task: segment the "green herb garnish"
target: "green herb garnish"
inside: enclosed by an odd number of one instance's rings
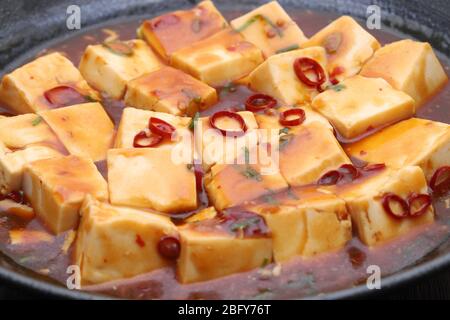
[[[192,164],[187,164],[186,166],[188,170],[193,170],[191,169],[195,166]]]
[[[279,203],[279,201],[272,195],[274,194],[268,194],[263,197],[265,202],[273,205],[278,205]]]
[[[337,92],[339,92],[345,89],[346,88],[344,84],[339,84],[341,83],[334,85],[328,87],[328,89],[331,89]]]
[[[192,20],[191,28],[194,33],[199,33],[201,31],[202,23],[200,19],[198,18],[194,18],[193,22]]]
[[[250,26],[255,22],[259,20],[261,20],[270,25],[272,29],[276,32],[279,37],[280,37],[284,36],[282,30],[273,23],[269,18],[264,15],[260,14],[257,14],[246,21],[243,25],[236,29],[234,29],[238,32],[242,32]]]
[[[251,218],[239,220],[235,222],[230,226],[230,230],[233,232],[235,232],[239,230],[243,230],[247,228],[252,225],[258,224],[260,222],[260,218],[254,217],[256,218]]]
[[[267,257],[265,258],[264,259],[261,265],[261,268],[265,268],[269,263],[269,259]]]
[[[280,150],[284,148],[294,137],[294,135],[292,134],[286,134],[281,136],[280,135],[279,142],[279,148]]]
[[[288,134],[289,132],[289,128],[287,127],[285,127],[279,130],[279,135],[284,134]]]
[[[233,83],[229,83],[227,84],[221,88],[220,93],[221,96],[226,95],[229,93],[232,93],[236,91],[237,90],[235,85]]]
[[[296,195],[290,187],[287,191],[287,193],[288,197],[294,200],[298,200],[300,199],[297,195],[297,193]]]
[[[43,120],[44,119],[40,116],[39,116],[32,121],[32,126],[36,126],[40,124]]]
[[[113,53],[124,56],[131,56],[133,53],[133,49],[131,46],[124,42],[117,40],[112,41],[104,42],[102,45]]]
[[[298,49],[300,49],[299,45],[298,44],[295,44],[288,46],[277,50],[276,53],[277,54],[287,52]]]
[[[192,131],[195,129],[196,123],[198,120],[200,116],[199,112],[197,112],[192,119],[190,123],[188,128]]]
[[[248,148],[246,147],[244,147],[244,155],[245,163],[247,166],[250,162],[250,153]]]
[[[262,181],[262,177],[260,173],[258,172],[253,168],[249,166],[247,166],[245,170],[241,174],[250,179],[251,179],[255,180],[259,182]]]

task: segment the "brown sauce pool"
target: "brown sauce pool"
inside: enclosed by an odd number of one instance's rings
[[[392,274],[416,263],[448,239],[450,235],[450,193],[433,198],[436,215],[436,220],[434,224],[422,227],[403,237],[373,249],[366,248],[355,235],[343,250],[308,259],[298,257],[280,265],[272,264],[247,272],[228,276],[220,279],[187,285],[182,285],[177,282],[174,268],[170,267],[158,270],[132,278],[83,288],[88,291],[101,293],[117,297],[143,299],[239,299],[252,298],[263,299],[294,298],[317,295],[351,287],[365,282],[369,274],[365,271],[370,264],[380,266],[382,275]],[[50,235],[39,220],[25,220],[0,211],[0,250],[17,264],[27,269],[32,270],[64,285],[68,276],[66,267],[71,264],[71,255],[74,233],[69,231],[56,236]],[[97,29],[69,39],[39,53],[41,55],[54,51],[63,51],[77,66],[87,44],[101,43],[115,31],[122,40],[136,38],[136,29],[142,21],[133,21],[101,29]],[[417,112],[417,117],[443,122],[450,123],[450,86],[448,83],[442,90]],[[294,10],[288,11],[307,36],[310,36],[339,16],[334,14]],[[220,103],[203,113],[207,115],[223,109],[243,109],[245,99],[253,93],[244,86],[236,86],[231,90],[227,87],[220,90]],[[104,105],[117,126],[125,103],[119,101],[105,100]],[[21,244],[14,244],[10,239],[10,230],[32,231],[36,233]],[[383,44],[398,40],[401,37],[389,32],[372,30],[371,33]],[[243,12],[225,12],[225,16],[228,20],[238,16]],[[97,164],[100,171],[106,176],[106,167],[104,162]],[[207,206],[207,200],[202,193],[202,206]],[[0,114],[11,115],[5,110],[0,107]],[[449,75],[449,66],[443,61],[446,70]],[[339,140],[344,144],[349,141]]]

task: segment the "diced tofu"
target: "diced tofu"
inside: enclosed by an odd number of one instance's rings
[[[215,7],[212,1],[203,1],[195,7],[189,10],[181,10],[165,14],[161,16],[145,21],[138,30],[138,34],[144,38],[161,57],[168,59],[176,51],[182,48],[190,46],[196,42],[207,38],[227,27],[227,23],[220,13]]]
[[[205,179],[205,187],[211,202],[218,211],[238,205],[244,204],[261,196],[265,196],[269,197],[276,192],[287,188],[288,186],[282,175],[278,172],[270,174],[262,174],[261,166],[258,164],[231,164],[229,165],[217,164],[211,168],[211,171]]]
[[[161,112],[156,112],[132,108],[125,108],[119,126],[115,142],[115,148],[133,148],[134,137],[146,128],[148,128],[150,117],[156,117],[170,124],[176,128],[176,136],[172,137],[172,139],[161,143],[158,148],[168,147],[172,149],[175,147],[183,148],[188,153],[192,153],[189,149],[193,149],[192,144],[192,134],[188,128],[192,118],[186,117],[181,117]]]
[[[382,172],[362,180],[358,183],[352,183],[345,187],[341,187],[337,188],[337,195],[346,201],[347,207],[352,216],[353,224],[360,238],[366,245],[371,246],[377,245],[405,234],[420,226],[427,224],[432,223],[434,219],[434,211],[431,205],[423,215],[416,217],[397,218],[392,216],[384,210],[382,203],[384,194],[393,193],[405,200],[413,193],[422,194],[428,194],[427,186],[424,174],[421,168],[417,166],[407,166],[400,169],[387,169]]]
[[[331,194],[320,192],[320,188],[308,186],[300,188],[290,189],[289,193],[282,193],[277,204],[263,203],[246,207],[246,208],[263,216],[272,234],[274,257],[275,261],[280,262],[288,260],[296,256],[302,256],[307,257],[340,249],[352,238],[351,220],[350,215],[347,211],[344,201]]]
[[[145,148],[139,149],[114,149],[109,151],[108,156],[108,175],[110,198],[112,204],[148,208],[163,212],[171,213],[191,211],[197,208],[196,182],[194,172],[188,168],[186,162],[178,162],[172,149],[166,148]]]
[[[322,68],[326,69],[327,61],[325,50],[320,47],[312,47],[314,48],[301,49],[275,55],[270,57],[250,74],[249,79],[250,87],[255,91],[267,94],[278,99],[282,102],[288,105],[304,104],[310,102],[314,96],[318,93],[317,89],[309,87],[299,80],[294,71],[294,62],[299,58],[305,57],[310,58],[318,62]]]
[[[261,266],[272,261],[272,241],[267,230],[262,230],[261,234],[256,236],[250,236],[245,234],[245,228],[251,224],[259,223],[264,220],[256,215],[251,218],[245,218],[231,222],[225,222],[220,218],[214,218],[188,224],[179,228],[181,239],[181,252],[177,270],[178,278],[181,283],[189,283],[208,280],[240,272],[244,272]],[[250,219],[258,219],[258,222],[254,222]]]
[[[30,201],[36,213],[50,229],[53,232],[57,234],[77,226],[79,218],[78,212],[85,197],[89,194],[100,200],[108,200],[108,190],[106,182],[98,171],[91,159],[72,156],[62,157],[36,161],[26,166],[23,181],[23,189],[25,194]]]
[[[346,146],[347,153],[352,156],[371,163],[384,163],[391,167],[400,169],[405,166],[416,165],[422,168],[428,181],[430,180],[436,170],[441,167],[450,164],[450,126],[447,124],[423,119],[411,118],[384,129],[358,142]]]
[[[213,128],[210,124],[210,117],[203,117],[198,119],[195,125],[195,139],[197,147],[201,153],[203,167],[207,169],[216,163],[225,164],[236,163],[236,160],[244,153],[246,149],[251,150],[258,144],[257,124],[253,113],[248,111],[240,111],[238,113],[244,121],[247,127],[246,134],[237,137],[225,136],[219,131]],[[216,122],[216,126],[222,129],[231,131],[242,129],[236,120],[225,117],[220,119]]]
[[[81,208],[81,221],[75,246],[75,259],[81,270],[81,278],[82,284],[93,284],[131,277],[171,265],[171,261],[161,256],[158,250],[158,244],[161,238],[168,236],[178,237],[177,229],[168,217],[145,211],[129,208],[113,206],[88,197]]]
[[[344,151],[328,127],[319,122],[314,122],[309,124],[299,126],[298,128],[294,127],[286,135],[281,135],[279,149],[280,151],[279,156],[280,170],[282,175],[291,186],[300,186],[316,182],[323,174],[338,167],[343,164],[351,163]]]
[[[312,103],[313,108],[329,119],[329,120],[345,138],[354,138],[372,129],[389,124],[411,117],[415,111],[414,100],[409,96],[403,92],[392,88],[384,79],[378,78],[367,78],[357,75],[341,82],[339,90],[329,89],[315,97]]]
[[[193,116],[196,112],[203,111],[217,102],[218,98],[216,90],[187,74],[171,67],[164,67],[156,71],[144,75],[129,82],[127,86],[127,92],[125,98],[126,105],[143,109],[169,113],[176,115],[188,115]]]
[[[447,83],[448,79],[445,71],[434,53],[432,48],[429,43],[421,42],[416,42],[408,39],[399,41],[386,45],[376,52],[375,54],[363,67],[360,74],[367,77],[382,77],[396,89],[401,90],[410,95],[416,102],[417,107],[423,105],[426,100],[436,93]]]
[[[130,54],[121,54],[110,49],[105,44],[93,45],[89,45],[86,49],[79,65],[80,71],[89,83],[93,87],[106,93],[114,99],[120,99],[124,96],[127,82],[146,73],[154,71],[160,67],[161,63],[157,57],[143,40],[131,40],[122,43],[130,48]]]
[[[31,113],[51,108],[53,107],[43,94],[49,90],[62,85],[67,85],[75,89],[82,95],[98,100],[100,98],[97,92],[90,87],[84,79],[76,67],[65,57],[59,53],[53,53],[37,59],[15,70],[11,73],[4,76],[0,88],[0,100],[4,103],[13,111],[18,114]]]
[[[251,42],[261,49],[266,57],[291,49],[298,49],[307,39],[302,31],[283,9],[277,1],[272,1],[257,8],[250,12],[231,21],[231,26],[242,34],[247,41]]]
[[[357,74],[363,65],[380,47],[379,42],[370,34],[366,31],[352,18],[348,16],[342,16],[334,21],[310,38],[307,42],[303,43],[303,47],[311,47],[320,46],[324,47],[327,53],[328,61],[327,69],[331,73],[340,69],[342,73],[335,74],[335,78],[341,80]]]
[[[29,206],[25,204],[15,202],[15,201],[9,199],[5,199],[0,201],[0,211],[3,213],[14,216],[20,218],[24,220],[30,220],[34,218],[35,216],[34,209]]]
[[[46,122],[56,134],[64,146],[71,154],[82,157],[88,157],[95,161],[100,161],[106,159],[107,150],[112,146],[114,137],[114,124],[100,103],[88,103],[79,105],[39,112],[39,114]]]
[[[32,230],[17,229],[15,230],[9,230],[9,238],[11,245],[15,246],[35,244],[45,242],[51,242],[55,239],[52,235],[44,231]]]
[[[226,29],[208,38],[183,49],[176,51],[171,58],[171,65],[188,73],[200,80],[212,86],[219,86],[244,77],[254,70],[257,66],[263,62],[263,56],[261,50],[251,43],[246,41],[240,34],[230,29]]]
[[[50,147],[56,150],[63,150],[61,143],[51,129],[40,116],[33,114],[25,114],[17,116],[1,118],[0,121],[0,140],[4,143],[6,147],[12,150],[21,149],[31,146],[45,146]]]
[[[31,146],[22,150],[12,151],[5,148],[0,148],[0,194],[7,194],[13,191],[17,191],[21,189],[22,185],[23,173],[26,165],[33,162],[33,161],[53,158],[61,156],[59,152],[51,148],[43,146]]]

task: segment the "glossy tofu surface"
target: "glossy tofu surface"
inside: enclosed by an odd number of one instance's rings
[[[251,42],[261,49],[266,57],[279,53],[290,48],[299,48],[307,39],[302,31],[294,21],[289,16],[277,1],[272,1],[257,8],[231,21],[231,26],[236,30],[242,34],[247,41]]]
[[[314,99],[312,103],[313,108],[329,119],[332,124],[336,127],[340,134],[347,138],[353,138],[366,132],[374,128],[394,123],[412,116],[415,111],[414,100],[409,96],[403,92],[392,88],[384,79],[378,78],[368,78],[357,75],[341,82],[337,87],[333,87],[318,95]]]
[[[100,161],[106,159],[107,150],[112,147],[114,136],[114,124],[100,103],[88,103],[68,107],[40,112],[39,114],[55,133],[66,149],[73,155],[90,158],[94,161]]]
[[[303,47],[321,46],[326,50],[328,61],[328,71],[331,73],[339,68],[343,71],[335,75],[340,80],[350,77],[358,73],[364,64],[374,53],[380,46],[379,42],[369,33],[362,28],[354,19],[348,16],[342,16],[334,21],[311,37],[307,42],[303,43]]]
[[[127,82],[146,73],[151,72],[159,68],[162,64],[146,43],[142,40],[130,40],[120,44],[129,48],[126,55],[112,50],[106,44],[92,45],[88,46],[84,53],[79,66],[80,71],[89,83],[97,89],[104,92],[111,97],[115,99],[121,99],[125,93]]]
[[[177,229],[171,222],[169,218],[153,213],[136,209],[114,206],[89,198],[84,203],[80,213],[82,217],[75,246],[75,261],[80,267],[82,284],[94,284],[131,277],[157,269],[171,265],[171,261],[161,256],[158,251],[158,243],[163,236],[177,236]]]
[[[23,181],[23,189],[25,194],[30,201],[37,214],[50,229],[53,232],[57,234],[77,226],[79,218],[78,212],[86,195],[90,195],[101,200],[108,200],[108,191],[106,182],[98,171],[94,163],[88,158],[84,158],[73,156],[66,157],[62,157],[36,161],[26,166]]]
[[[0,100],[4,103],[14,112],[20,114],[31,113],[51,108],[51,104],[44,96],[45,92],[58,86],[64,85],[68,85],[74,88],[83,96],[88,96],[93,99],[99,99],[98,93],[91,88],[83,78],[81,74],[75,66],[66,57],[59,53],[51,53],[35,60],[23,66],[4,76],[0,85]]]
[[[143,148],[141,149],[113,149],[108,152],[108,176],[110,196],[111,203],[117,205],[125,205],[137,207],[153,209],[158,211],[170,213],[190,211],[197,208],[196,182],[194,173],[185,162],[177,163],[176,156],[170,148]]]
[[[152,47],[162,57],[167,59],[176,51],[185,47],[189,47],[194,43],[207,38],[227,27],[227,23],[220,13],[215,7],[212,1],[202,1],[195,7],[189,10],[182,10],[171,12],[144,22],[138,30],[138,32]]]
[[[211,86],[218,86],[227,84],[229,82],[245,77],[263,62],[263,56],[261,50],[251,43],[246,40],[238,33],[228,28],[208,38],[178,51],[174,53],[171,59],[171,65],[188,73]]]
[[[346,146],[346,150],[348,154],[359,159],[372,163],[385,163],[394,168],[399,168],[412,165],[418,165],[423,169],[428,180],[430,180],[435,171],[440,167],[450,164],[450,126],[447,124],[423,119],[411,118],[384,129],[358,142]]]
[[[138,108],[168,113],[176,115],[188,115],[193,116],[196,112],[203,111],[218,101],[217,93],[215,89],[207,85],[187,74],[179,70],[169,67],[162,67],[161,69],[144,75],[129,82],[127,86],[127,92],[125,98],[126,105]]]
[[[422,105],[448,82],[448,77],[429,43],[423,42],[418,42],[407,39],[388,44],[382,47],[363,67],[360,74],[366,77],[378,77],[383,78],[395,88],[403,91],[412,97],[416,102],[417,108]]]
[[[309,87],[299,80],[294,71],[294,62],[299,58],[305,57],[310,58],[318,62],[324,70],[326,69],[327,61],[326,53],[324,49],[320,47],[312,47],[314,48],[301,49],[275,55],[270,57],[250,74],[249,79],[249,85],[252,90],[259,92],[264,93],[276,98],[281,102],[291,106],[299,104],[309,103],[318,92],[316,88]]]

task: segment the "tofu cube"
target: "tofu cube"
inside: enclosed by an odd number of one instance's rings
[[[422,42],[418,42],[407,39],[391,43],[384,46],[374,54],[374,55],[363,67],[360,74],[366,77],[370,77],[383,78],[388,82],[396,89],[403,91],[412,97],[416,102],[417,107],[423,105],[427,100],[441,89],[448,81],[447,75],[443,67],[434,53],[432,48],[429,43]]]
[[[399,169],[406,166],[416,165],[422,168],[428,181],[430,180],[436,170],[441,167],[450,164],[450,125],[423,119],[413,118],[395,124],[357,142],[347,145],[345,148],[348,154],[354,157],[370,163],[384,163],[390,167]]]
[[[138,30],[138,34],[147,41],[152,48],[162,57],[167,60],[177,50],[190,46],[194,43],[207,38],[227,27],[227,23],[215,6],[212,1],[202,1],[195,7],[189,10],[181,10],[165,14],[161,16],[148,20],[144,21]]]
[[[89,45],[86,49],[81,59],[79,67],[81,73],[91,86],[99,90],[106,93],[111,97],[115,99],[120,99],[125,95],[126,86],[129,81],[146,73],[154,71],[160,67],[161,63],[157,57],[143,40],[129,40],[131,41],[121,42],[121,46],[125,46],[129,49],[126,54],[110,49],[108,43],[96,45]]]
[[[171,58],[171,64],[176,68],[183,70],[183,71],[212,86],[219,86],[244,77],[254,70],[264,59],[261,50],[251,43],[247,41],[238,33],[230,29],[226,29],[208,38],[183,49],[176,51]]]
[[[49,90],[59,86],[66,85],[71,87],[80,93],[81,96],[89,97],[86,102],[90,99],[100,100],[99,94],[89,86],[73,63],[60,53],[52,53],[37,59],[23,66],[4,76],[0,85],[0,101],[6,104],[13,112],[18,114],[31,113],[55,107],[48,101],[44,94]]]
[[[229,222],[223,219],[217,218],[209,219],[187,224],[179,228],[181,239],[181,252],[177,267],[177,273],[179,281],[183,284],[209,280],[229,275],[235,273],[248,271],[260,267],[266,263],[272,261],[272,241],[264,223],[262,218],[255,215],[251,218],[244,218]],[[246,235],[245,229],[247,225],[254,224],[255,220],[264,225],[260,235]]]
[[[236,30],[242,34],[247,41],[251,42],[261,49],[266,57],[291,49],[298,49],[307,39],[302,31],[279,4],[277,1],[272,1],[257,8],[231,21],[231,26]]]
[[[81,281],[83,285],[96,284],[121,279],[128,278],[160,268],[172,265],[171,261],[161,256],[158,250],[158,244],[161,238],[168,236],[178,237],[177,229],[168,217],[145,211],[129,208],[113,206],[88,197],[81,208],[81,220],[75,247],[75,260],[81,271]]]
[[[221,164],[217,164],[211,168],[211,171],[205,179],[205,188],[211,202],[217,210],[221,210],[243,204],[262,196],[271,197],[276,192],[287,188],[288,186],[282,175],[278,172],[270,174],[262,174],[261,164],[231,164],[227,165]]]
[[[186,115],[193,116],[197,112],[203,111],[217,102],[218,98],[216,90],[187,74],[179,70],[169,67],[162,67],[161,69],[144,75],[129,82],[127,86],[127,92],[125,98],[126,105],[138,108],[168,113],[176,115]]]
[[[249,79],[249,87],[255,91],[267,94],[290,106],[300,104],[309,103],[318,92],[316,88],[309,87],[299,80],[295,73],[293,65],[295,61],[299,58],[305,57],[310,58],[318,62],[324,70],[326,70],[327,60],[325,50],[319,46],[311,48],[296,50],[275,55],[270,57],[250,74]]]
[[[114,138],[114,124],[100,103],[86,103],[63,108],[44,111],[40,112],[39,114],[55,133],[66,149],[73,155],[91,158],[94,162],[106,159],[107,150],[112,146]]]
[[[336,73],[335,78],[341,80],[354,75],[358,74],[364,64],[380,47],[380,43],[351,17],[347,16],[342,16],[334,21],[318,32],[307,41],[303,43],[303,47],[313,47],[320,46],[324,48],[327,53],[328,63],[327,68],[331,74]],[[336,71],[340,69],[340,72]]]
[[[107,184],[91,159],[74,156],[69,156],[36,161],[27,165],[25,169],[23,181],[23,189],[24,193],[30,201],[36,213],[49,228],[55,234],[77,227],[79,218],[79,210],[86,195],[91,195],[100,200],[108,200],[108,193]]]
[[[338,89],[330,89],[316,96],[312,103],[313,108],[329,119],[342,136],[350,139],[358,136],[372,129],[387,125],[410,117],[415,113],[415,109],[414,100],[409,96],[403,92],[392,88],[384,79],[378,78],[367,78],[357,75],[341,82]]]
[[[136,207],[148,208],[163,212],[170,213],[184,212],[193,210],[197,208],[196,182],[194,173],[184,161],[179,162],[172,149],[166,148],[145,148],[139,149],[113,149],[108,152],[108,176],[110,196],[111,203],[117,205],[126,205]]]
[[[316,186],[308,186],[289,190],[289,193],[281,193],[275,204],[265,202],[255,205],[249,205],[247,209],[263,216],[272,234],[274,258],[277,263],[289,260],[297,256],[310,257],[319,254],[337,250],[343,248],[352,237],[351,218],[346,208],[344,201],[330,193],[322,193]]]
[[[346,201],[347,207],[351,214],[354,226],[362,242],[369,246],[375,246],[410,232],[419,227],[434,222],[434,211],[431,205],[422,216],[415,217],[397,218],[392,216],[384,210],[382,203],[384,194],[393,193],[405,200],[413,193],[422,194],[428,194],[427,186],[424,174],[421,168],[417,166],[407,166],[400,169],[387,169],[379,173],[368,178],[363,179],[358,183],[353,183],[343,188],[338,188],[337,195]]]
[[[23,175],[26,165],[38,160],[54,158],[61,156],[59,152],[51,148],[43,146],[31,146],[22,150],[12,151],[4,147],[4,145],[0,149],[0,194],[7,194],[11,192],[20,190],[22,186]]]

